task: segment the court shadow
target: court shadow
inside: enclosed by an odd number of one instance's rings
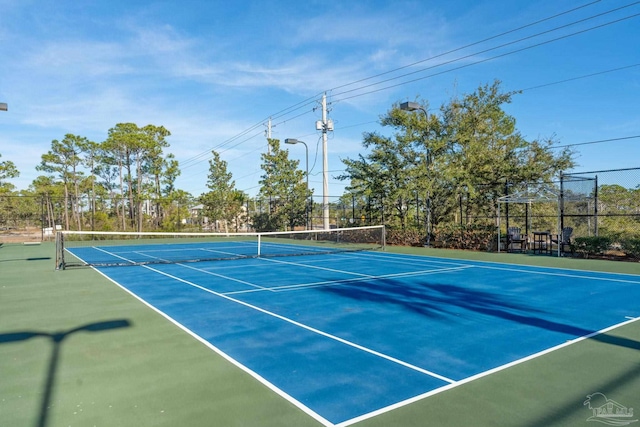
[[[497,294],[455,285],[430,282],[424,282],[415,280],[411,282],[387,278],[385,279],[374,279],[370,281],[361,281],[350,283],[342,283],[338,286],[330,286],[321,288],[325,291],[347,298],[370,301],[382,304],[393,304],[421,315],[433,317],[448,316],[459,310],[454,310],[453,307],[458,307],[473,311],[511,316],[513,311],[531,313],[539,313],[541,310],[514,300],[510,300]]]
[[[375,302],[381,304],[393,304],[424,316],[445,318],[457,316],[461,309],[514,322],[576,337],[585,337],[608,344],[621,346],[640,351],[640,342],[605,334],[596,334],[597,331],[543,318],[545,311],[517,301],[508,299],[494,293],[471,289],[456,285],[415,281],[411,283],[393,279],[379,279],[366,282],[349,283],[321,288],[327,292],[346,298]]]
[[[33,258],[15,259],[10,259],[0,260],[0,262],[6,262],[25,261],[36,261],[51,260],[51,257],[31,257]]]
[[[81,332],[87,332],[91,333],[100,332],[130,327],[131,321],[124,319],[118,319],[116,320],[106,321],[87,324],[64,331],[60,331],[52,333],[39,331],[25,331],[0,334],[0,344],[8,344],[28,340],[34,338],[43,337],[49,339],[52,343],[52,350],[48,365],[47,376],[44,388],[36,427],[43,427],[47,426],[48,412],[54,387],[56,374],[60,357],[61,346],[66,338],[74,334]]]

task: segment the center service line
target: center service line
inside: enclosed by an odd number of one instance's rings
[[[264,309],[234,298],[224,294],[219,293],[179,277],[161,271],[147,265],[142,265],[142,267],[201,290],[252,309],[284,321],[312,332],[325,337],[384,359],[416,371],[452,384],[456,383],[456,381],[431,371],[419,367],[396,358],[352,342],[320,330]],[[184,267],[183,263],[179,265]]]

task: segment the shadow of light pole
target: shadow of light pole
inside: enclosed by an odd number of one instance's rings
[[[40,408],[40,413],[36,427],[45,427],[47,424],[48,411],[54,386],[61,345],[66,338],[71,335],[80,332],[100,332],[129,327],[131,323],[125,319],[116,320],[92,323],[68,330],[54,333],[31,331],[20,332],[14,333],[0,334],[0,344],[22,341],[38,337],[45,337],[50,339],[53,344],[52,352],[49,363],[46,382]]]

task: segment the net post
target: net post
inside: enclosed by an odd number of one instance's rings
[[[56,253],[55,258],[55,270],[65,270],[64,251],[64,235],[61,231],[57,231],[55,241],[55,249]]]
[[[261,234],[258,234],[257,237],[257,256],[260,257],[261,253]]]
[[[384,252],[386,249],[386,227],[385,225],[381,225],[381,233],[382,235],[381,248]]]

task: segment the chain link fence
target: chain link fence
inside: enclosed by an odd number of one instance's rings
[[[561,180],[564,198],[563,213],[563,226],[572,226],[577,236],[607,236],[613,238],[628,236],[640,238],[640,168],[607,170],[563,175]]]
[[[545,184],[556,198],[541,198],[525,203],[500,203],[500,199],[523,191],[522,186],[488,184],[472,195],[463,188],[443,195],[414,193],[398,200],[390,200],[380,196],[358,196],[350,194],[329,197],[328,219],[330,228],[339,228],[386,224],[389,244],[422,245],[483,250],[497,250],[497,223],[503,236],[508,227],[519,227],[525,235],[542,230],[553,232],[569,226],[573,229],[572,238],[605,236],[613,241],[627,238],[640,239],[640,168],[561,174],[560,180]],[[48,240],[59,229],[75,229],[111,231],[135,231],[135,209],[140,209],[143,219],[143,229],[147,231],[225,231],[218,222],[203,216],[202,207],[161,200],[142,202],[132,209],[129,199],[101,197],[94,204],[86,197],[77,201],[60,197],[0,195],[0,242],[14,240]],[[231,231],[256,230],[256,218],[271,218],[274,200],[252,199],[244,203],[243,214],[224,226]],[[289,229],[320,229],[324,227],[324,212],[321,195],[313,195],[304,205],[296,207],[298,217],[283,226]]]
[[[191,211],[189,205],[165,200],[148,200],[131,203],[129,199],[102,197],[92,200],[88,197],[75,198],[53,197],[49,195],[32,196],[18,195],[0,195],[0,243],[52,240],[57,230],[129,231],[137,231],[137,218],[142,217],[144,231],[172,231],[201,229],[201,225],[197,221],[197,215]]]

